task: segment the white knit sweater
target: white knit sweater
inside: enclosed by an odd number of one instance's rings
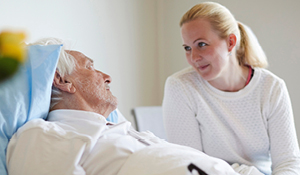
[[[265,174],[288,175],[300,174],[300,163],[299,148],[297,140],[291,104],[288,92],[284,81],[267,70],[259,68],[255,68],[254,76],[246,87],[237,92],[227,92],[221,91],[213,87],[206,81],[191,67],[189,67],[169,77],[166,82],[163,106],[164,123],[167,131],[168,141],[179,144],[190,146],[204,152],[209,155],[220,158],[231,164],[236,163],[251,165],[256,167]]]

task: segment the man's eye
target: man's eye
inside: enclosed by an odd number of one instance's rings
[[[92,64],[88,65],[87,66],[88,69],[93,69],[94,68]]]
[[[206,43],[202,42],[198,43],[199,48],[200,47],[203,47],[207,45]]]
[[[190,51],[191,49],[192,48],[188,46],[184,46],[185,51]]]

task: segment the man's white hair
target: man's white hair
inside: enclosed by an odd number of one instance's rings
[[[30,45],[62,45],[61,51],[59,56],[59,60],[57,65],[56,70],[60,75],[62,78],[64,75],[68,75],[72,73],[75,68],[76,64],[76,61],[74,57],[66,52],[66,47],[63,41],[63,40],[55,38],[43,38],[33,43],[27,44]],[[61,91],[57,88],[53,86],[52,85],[51,99],[50,110],[61,100],[62,100]]]

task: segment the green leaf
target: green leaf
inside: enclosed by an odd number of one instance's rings
[[[8,78],[9,78],[16,73],[20,65],[20,64],[16,59],[5,57],[6,58],[0,57],[0,82],[6,80]]]

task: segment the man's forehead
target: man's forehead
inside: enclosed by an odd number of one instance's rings
[[[93,60],[82,53],[78,51],[72,50],[66,50],[66,52],[70,54],[74,57],[79,61],[79,59],[83,59],[82,58],[86,60],[88,60],[92,62],[95,62]]]

